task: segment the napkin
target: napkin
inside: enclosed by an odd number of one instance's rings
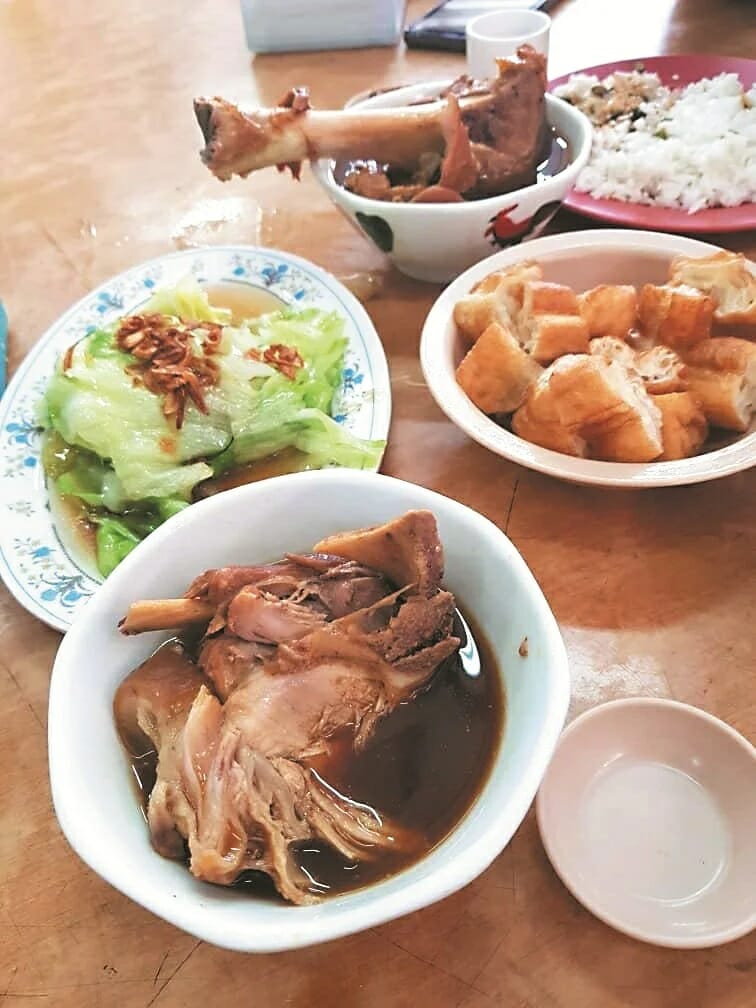
[[[258,52],[334,49],[397,44],[399,39],[404,17],[405,0],[275,0],[240,0],[248,46],[251,51]]]

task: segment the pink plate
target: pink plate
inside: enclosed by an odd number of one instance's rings
[[[564,201],[564,207],[587,217],[624,226],[677,233],[736,232],[756,229],[756,204],[748,203],[733,207],[706,209],[690,214],[685,211],[606,199],[596,199],[587,194],[573,190]],[[668,86],[680,87],[705,77],[712,77],[724,72],[737,73],[746,90],[756,81],[756,60],[700,54],[682,54],[627,60],[600,65],[572,72],[592,74],[602,78],[615,71],[631,71],[641,63],[646,71],[658,73],[662,83]],[[550,90],[568,81],[568,74],[550,81]]]

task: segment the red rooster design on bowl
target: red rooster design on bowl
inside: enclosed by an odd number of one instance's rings
[[[517,209],[518,203],[506,207],[491,218],[484,234],[494,247],[503,248],[518,244],[526,238],[537,237],[544,229],[561,205],[561,201],[553,201],[543,204],[531,217],[518,221],[512,221],[511,214]]]

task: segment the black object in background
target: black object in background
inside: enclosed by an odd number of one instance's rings
[[[404,38],[408,47],[422,49],[437,49],[460,52],[465,52],[465,29],[468,21],[481,14],[514,9],[499,4],[494,0],[445,0],[407,28],[404,33]],[[548,8],[553,5],[553,0],[540,0],[537,6],[530,9]]]

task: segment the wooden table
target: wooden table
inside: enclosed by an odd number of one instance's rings
[[[337,213],[307,174],[299,187],[271,171],[221,186],[201,167],[190,99],[204,92],[271,103],[292,83],[310,82],[317,105],[340,104],[357,89],[460,72],[462,57],[394,49],[249,58],[235,0],[35,3],[5,0],[0,5],[0,79],[5,97],[0,165],[0,291],[11,321],[11,368],[64,308],[114,272],[178,246],[226,241],[258,242],[301,253],[341,276],[375,269],[384,275],[384,290],[367,305],[390,355],[395,417],[383,471],[438,489],[486,514],[508,533],[533,568],[561,624],[573,671],[573,713],[608,698],[635,695],[671,696],[705,707],[754,739],[756,731],[754,672],[754,472],[709,485],[653,492],[624,493],[572,487],[521,469],[475,446],[438,411],[424,385],[417,360],[421,323],[438,290],[387,271],[381,257]],[[60,637],[30,617],[0,588],[0,1004],[47,1004],[59,1008],[277,1005],[442,1008],[739,1008],[754,1004],[755,936],[715,950],[680,952],[647,947],[615,933],[582,909],[558,882],[541,848],[532,812],[494,866],[465,890],[426,911],[342,941],[290,954],[246,957],[216,950],[157,920],[94,876],[70,851],[56,824],[48,789],[45,728],[49,671]],[[606,60],[689,50],[752,57],[756,52],[756,20],[749,0],[567,0],[554,10],[551,65],[553,75]],[[722,245],[756,253],[756,234],[720,239]],[[561,214],[556,228],[586,227],[586,222]],[[411,18],[431,4],[411,2]]]

